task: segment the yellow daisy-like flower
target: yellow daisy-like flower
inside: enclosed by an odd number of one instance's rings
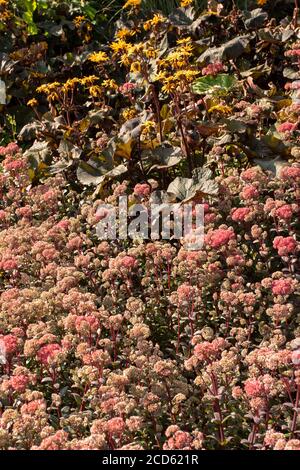
[[[80,79],[80,83],[85,86],[89,86],[93,85],[93,83],[99,79],[98,77],[94,75],[89,75],[91,76],[82,77],[84,78]]]
[[[192,38],[189,36],[185,38],[178,39],[176,43],[181,46],[182,44],[183,46],[187,45],[191,46],[193,49],[192,42]]]
[[[128,54],[123,54],[121,57],[119,62],[126,67],[129,67],[131,62],[129,58]]]
[[[105,52],[101,51],[97,52],[95,52],[90,55],[89,55],[88,59],[92,62],[97,63],[104,63],[108,61],[109,59],[109,58]]]
[[[111,44],[110,46],[114,53],[117,54],[121,53],[123,54],[127,52],[130,47],[130,45],[123,40],[119,39],[119,40],[112,43]]]
[[[151,47],[145,49],[145,56],[149,59],[155,59],[157,57],[158,53],[159,52],[155,49]]]
[[[195,70],[181,70],[177,72],[176,72],[173,77],[175,80],[182,81],[193,82],[196,76],[199,75],[200,72]]]
[[[76,78],[68,79],[66,82],[63,87],[64,92],[65,91],[68,91],[74,89],[77,84],[81,83],[81,81],[80,79],[75,77]]]
[[[160,71],[160,72],[156,74],[154,80],[157,81],[164,81],[167,77],[167,73],[164,71]]]
[[[49,94],[53,92],[62,85],[58,82],[54,82],[52,83],[44,84],[37,88],[36,90],[38,93],[42,93]]]
[[[32,99],[27,102],[27,106],[34,107],[38,106],[38,101],[34,98]]]
[[[187,46],[183,46],[172,52],[166,57],[165,62],[170,64],[172,67],[177,68],[182,68],[188,65],[188,61],[192,54],[191,51],[188,50]]]
[[[59,97],[57,93],[55,92],[51,92],[47,97],[47,101],[51,103],[51,102],[58,101],[59,99]]]
[[[126,39],[132,37],[136,34],[136,31],[131,30],[128,28],[123,28],[116,32],[116,35],[117,39],[125,40]]]
[[[89,87],[89,92],[91,96],[96,98],[100,96],[101,96],[102,92],[102,90],[100,86],[96,85]]]
[[[180,7],[186,7],[190,6],[193,2],[193,0],[181,0],[180,5]]]
[[[176,90],[177,84],[173,77],[167,77],[162,88],[162,92],[168,93],[172,93]]]
[[[159,25],[164,23],[167,20],[160,14],[154,14],[153,18],[145,22],[143,26],[146,32],[147,31],[151,29]]]
[[[109,80],[104,80],[101,84],[101,86],[107,89],[114,90],[115,92],[119,88],[116,82],[112,79],[107,79]]]
[[[136,8],[140,7],[141,3],[141,0],[127,0],[127,1],[124,5],[123,7],[124,9],[129,8]]]

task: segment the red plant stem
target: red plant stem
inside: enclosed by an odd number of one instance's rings
[[[189,312],[188,313],[190,325],[191,331],[191,338],[193,338],[194,334],[194,322],[192,317],[194,312],[194,300],[193,298],[191,308],[189,308]]]
[[[178,307],[178,313],[177,320],[178,318],[177,334],[177,339],[176,352],[178,355],[179,350],[180,340],[180,320],[179,305]]]
[[[80,410],[80,412],[84,411],[85,407],[85,403],[86,401],[84,397],[89,388],[89,384],[86,384],[84,389],[83,396],[80,408],[79,412]]]
[[[187,160],[188,164],[189,173],[189,177],[193,176],[192,175],[192,173],[193,167],[191,158],[188,145],[185,137],[183,127],[180,118],[177,119],[177,124],[178,124],[182,140],[183,145]]]
[[[300,385],[297,386],[297,391],[295,403],[295,408],[292,423],[291,428],[291,432],[293,436],[296,430],[297,424],[298,411],[300,396]]]
[[[172,411],[172,399],[169,385],[168,384],[166,379],[164,379],[164,381],[168,398],[169,410],[173,423],[177,422],[176,421],[175,417]]]
[[[293,23],[295,28],[297,28],[298,23],[298,19],[299,7],[298,0],[294,0],[295,2],[295,7],[293,15]]]
[[[252,450],[255,443],[257,428],[257,424],[253,423],[252,431],[251,434],[251,438],[249,448],[249,450]]]
[[[214,373],[211,374],[212,384],[212,388],[213,394],[215,397],[214,403],[213,408],[214,406],[214,411],[218,414],[220,423],[219,426],[219,441],[222,446],[225,441],[225,437],[224,430],[222,422],[223,421],[223,417],[219,399],[217,397],[218,393],[218,389],[217,380]]]
[[[170,289],[171,281],[171,265],[168,261],[167,265],[168,279],[168,289]]]
[[[159,135],[160,143],[162,143],[163,139],[162,128],[162,124],[160,112],[160,105],[158,97],[156,91],[154,87],[152,87],[152,94],[156,110],[157,117],[159,128]]]

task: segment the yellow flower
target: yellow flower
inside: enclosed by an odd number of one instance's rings
[[[152,133],[150,132],[156,131],[156,123],[153,121],[149,120],[142,123],[142,135],[146,135]]]
[[[89,92],[91,96],[96,98],[100,96],[101,96],[102,92],[102,90],[100,86],[96,85],[89,87]]]
[[[81,83],[81,81],[80,79],[75,77],[76,78],[68,79],[66,82],[63,87],[63,91],[68,91],[74,89],[77,84]]]
[[[181,71],[177,71],[173,76],[174,79],[180,81],[184,80],[188,82],[193,82],[196,76],[199,75],[200,72],[195,70],[179,70]]]
[[[157,57],[158,51],[155,49],[151,47],[145,49],[145,56],[149,59],[155,59]]]
[[[8,4],[8,0],[0,0],[0,7],[6,7]]]
[[[164,81],[167,77],[167,75],[165,71],[161,71],[155,75],[154,81]]]
[[[193,0],[181,0],[180,5],[180,7],[186,7],[190,6],[193,2]]]
[[[122,120],[126,121],[129,120],[133,118],[137,115],[137,112],[135,108],[126,108],[122,111],[121,116]]]
[[[62,85],[58,82],[54,82],[52,83],[44,84],[37,88],[36,90],[38,93],[42,93],[49,94],[56,90]]]
[[[141,4],[141,0],[127,0],[127,2],[125,3],[123,7],[124,9],[127,8],[132,8],[139,7]]]
[[[130,46],[130,45],[126,43],[127,42],[119,38],[119,40],[112,43],[111,44],[110,46],[113,51],[115,54],[122,53],[126,53],[128,50]]]
[[[177,45],[187,45],[192,46],[192,39],[189,35],[188,37],[179,39],[177,41]]]
[[[87,76],[82,78],[81,80],[80,78],[80,83],[85,86],[86,85],[88,86],[93,85],[94,82],[100,79],[97,76],[93,75],[89,76]]]
[[[129,67],[129,66],[131,62],[129,58],[128,54],[123,54],[120,59],[120,64],[124,65],[125,67]]]
[[[146,32],[147,31],[151,29],[165,22],[166,20],[162,15],[158,14],[154,14],[153,18],[145,22],[143,26]]]
[[[51,92],[53,93],[48,94],[47,101],[51,103],[51,102],[58,101],[59,98],[57,93],[55,92]]]
[[[232,108],[225,104],[220,104],[222,103],[215,105],[211,107],[208,111],[209,113],[214,112],[219,112],[221,114],[230,114],[232,112]]]
[[[116,91],[119,88],[116,82],[112,79],[107,79],[109,80],[104,80],[101,84],[101,86],[107,89],[114,90]]]
[[[162,91],[167,93],[171,93],[175,91],[177,86],[177,83],[175,82],[173,77],[170,77],[166,78],[165,82],[162,88]]]
[[[76,16],[73,20],[74,25],[78,28],[82,23],[83,22],[87,19],[86,18],[85,16]]]
[[[127,28],[123,28],[116,32],[116,37],[119,39],[124,39],[129,38],[135,35],[136,33],[136,31],[131,30]]]
[[[170,64],[171,65],[175,68],[182,68],[188,65],[188,61],[192,54],[191,51],[189,51],[187,46],[181,46],[181,47],[172,52],[166,57],[165,62]]]
[[[95,52],[89,55],[88,59],[92,62],[97,63],[104,63],[108,61],[109,59],[109,58],[105,52],[101,51],[97,52]]]
[[[27,102],[27,106],[34,107],[38,106],[38,101],[34,98],[32,99]]]
[[[257,0],[257,4],[261,6],[262,6],[267,3],[267,0]]]

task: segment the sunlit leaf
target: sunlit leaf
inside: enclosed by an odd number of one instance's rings
[[[228,91],[236,84],[237,80],[233,75],[225,74],[219,74],[215,76],[209,75],[202,77],[198,78],[193,84],[193,91],[198,94],[212,94],[219,91]]]

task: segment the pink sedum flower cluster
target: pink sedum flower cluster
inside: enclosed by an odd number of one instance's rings
[[[299,166],[286,166],[278,177],[252,166],[239,174],[237,170],[221,180],[219,197],[205,200],[205,243],[201,250],[188,251],[183,242],[147,241],[136,243],[128,240],[104,241],[97,238],[95,227],[98,201],[85,200],[82,204],[62,175],[52,177],[35,187],[30,184],[26,162],[21,154],[11,150],[5,151],[0,178],[0,343],[6,359],[0,363],[0,448],[41,450],[142,449],[157,448],[166,450],[240,448],[299,450],[300,329],[296,298],[299,294]],[[142,197],[148,204],[151,188],[149,184],[115,184],[113,195],[106,200],[117,206],[117,195],[127,193],[132,201]]]

